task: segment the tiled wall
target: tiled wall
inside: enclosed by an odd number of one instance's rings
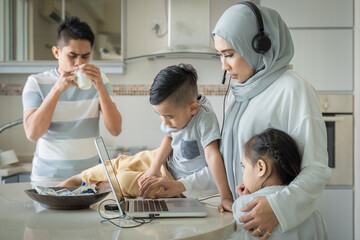
[[[0,96],[20,96],[22,93],[23,87],[24,89],[24,84],[0,84]]]

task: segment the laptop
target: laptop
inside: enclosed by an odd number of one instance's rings
[[[129,216],[135,218],[143,218],[166,217],[206,217],[208,214],[205,208],[199,200],[191,198],[168,198],[154,199],[126,198],[118,199],[116,192],[119,191],[123,197],[121,188],[117,178],[102,137],[97,137],[94,141],[99,156],[104,169],[117,205],[120,214]]]

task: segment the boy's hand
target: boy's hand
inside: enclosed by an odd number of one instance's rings
[[[247,188],[246,188],[244,184],[241,184],[236,187],[236,191],[239,196],[250,194],[250,193]]]
[[[81,175],[82,174],[77,174],[79,175],[75,175],[65,180],[56,186],[59,187],[65,187],[80,186],[82,182]]]
[[[175,196],[180,194],[186,190],[185,186],[179,181],[171,180],[167,178],[161,177],[151,177],[146,180],[142,188],[140,188],[140,195],[144,198],[148,197],[152,190],[157,189],[163,188],[163,191],[162,191],[151,196],[151,198],[160,198],[175,197]]]
[[[138,184],[140,188],[142,188],[146,180],[147,180],[152,177],[161,177],[160,171],[155,170],[150,167],[138,180]]]
[[[233,200],[228,198],[225,199],[224,198],[218,206],[218,211],[222,213],[223,212],[225,211],[232,212],[232,210]]]

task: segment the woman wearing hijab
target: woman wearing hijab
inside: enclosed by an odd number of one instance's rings
[[[252,45],[253,37],[259,33],[258,19],[249,5],[240,3],[231,7],[225,11],[218,21],[213,32],[215,47],[220,55],[223,69],[233,79],[225,117],[220,148],[224,161],[228,180],[234,201],[237,197],[236,186],[242,183],[241,157],[244,143],[253,136],[269,128],[279,129],[287,133],[297,141],[302,155],[301,172],[292,182],[281,191],[262,197],[257,197],[240,211],[250,212],[239,219],[244,223],[244,229],[248,230],[250,234],[261,239],[266,239],[270,237],[273,230],[278,226],[281,232],[286,232],[297,227],[309,217],[315,210],[317,201],[331,175],[331,171],[327,164],[326,128],[322,116],[317,93],[310,84],[293,71],[290,62],[294,53],[293,43],[288,28],[276,11],[263,7],[258,7],[264,24],[264,32],[271,42],[271,47],[263,53],[256,52]]]

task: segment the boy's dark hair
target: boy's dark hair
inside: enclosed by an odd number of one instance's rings
[[[197,81],[197,73],[193,66],[189,64],[180,64],[178,65],[173,65],[161,70],[155,78],[150,90],[150,103],[153,105],[158,105],[168,98],[175,104],[179,106],[185,106],[198,96]]]
[[[94,34],[89,25],[85,22],[81,22],[79,18],[75,16],[70,16],[72,17],[68,17],[59,25],[57,30],[58,34],[57,40],[56,44],[61,48],[68,45],[71,39],[72,40],[77,40],[79,39],[91,41],[90,42],[92,48],[94,41]]]
[[[269,128],[261,133],[252,137],[245,145],[243,150],[245,156],[255,164],[259,159],[265,159],[269,160],[272,167],[282,182],[282,183],[287,185],[294,180],[296,176],[300,173],[301,165],[301,155],[297,145],[294,139],[286,133],[277,129]],[[263,185],[267,179],[261,184]]]

